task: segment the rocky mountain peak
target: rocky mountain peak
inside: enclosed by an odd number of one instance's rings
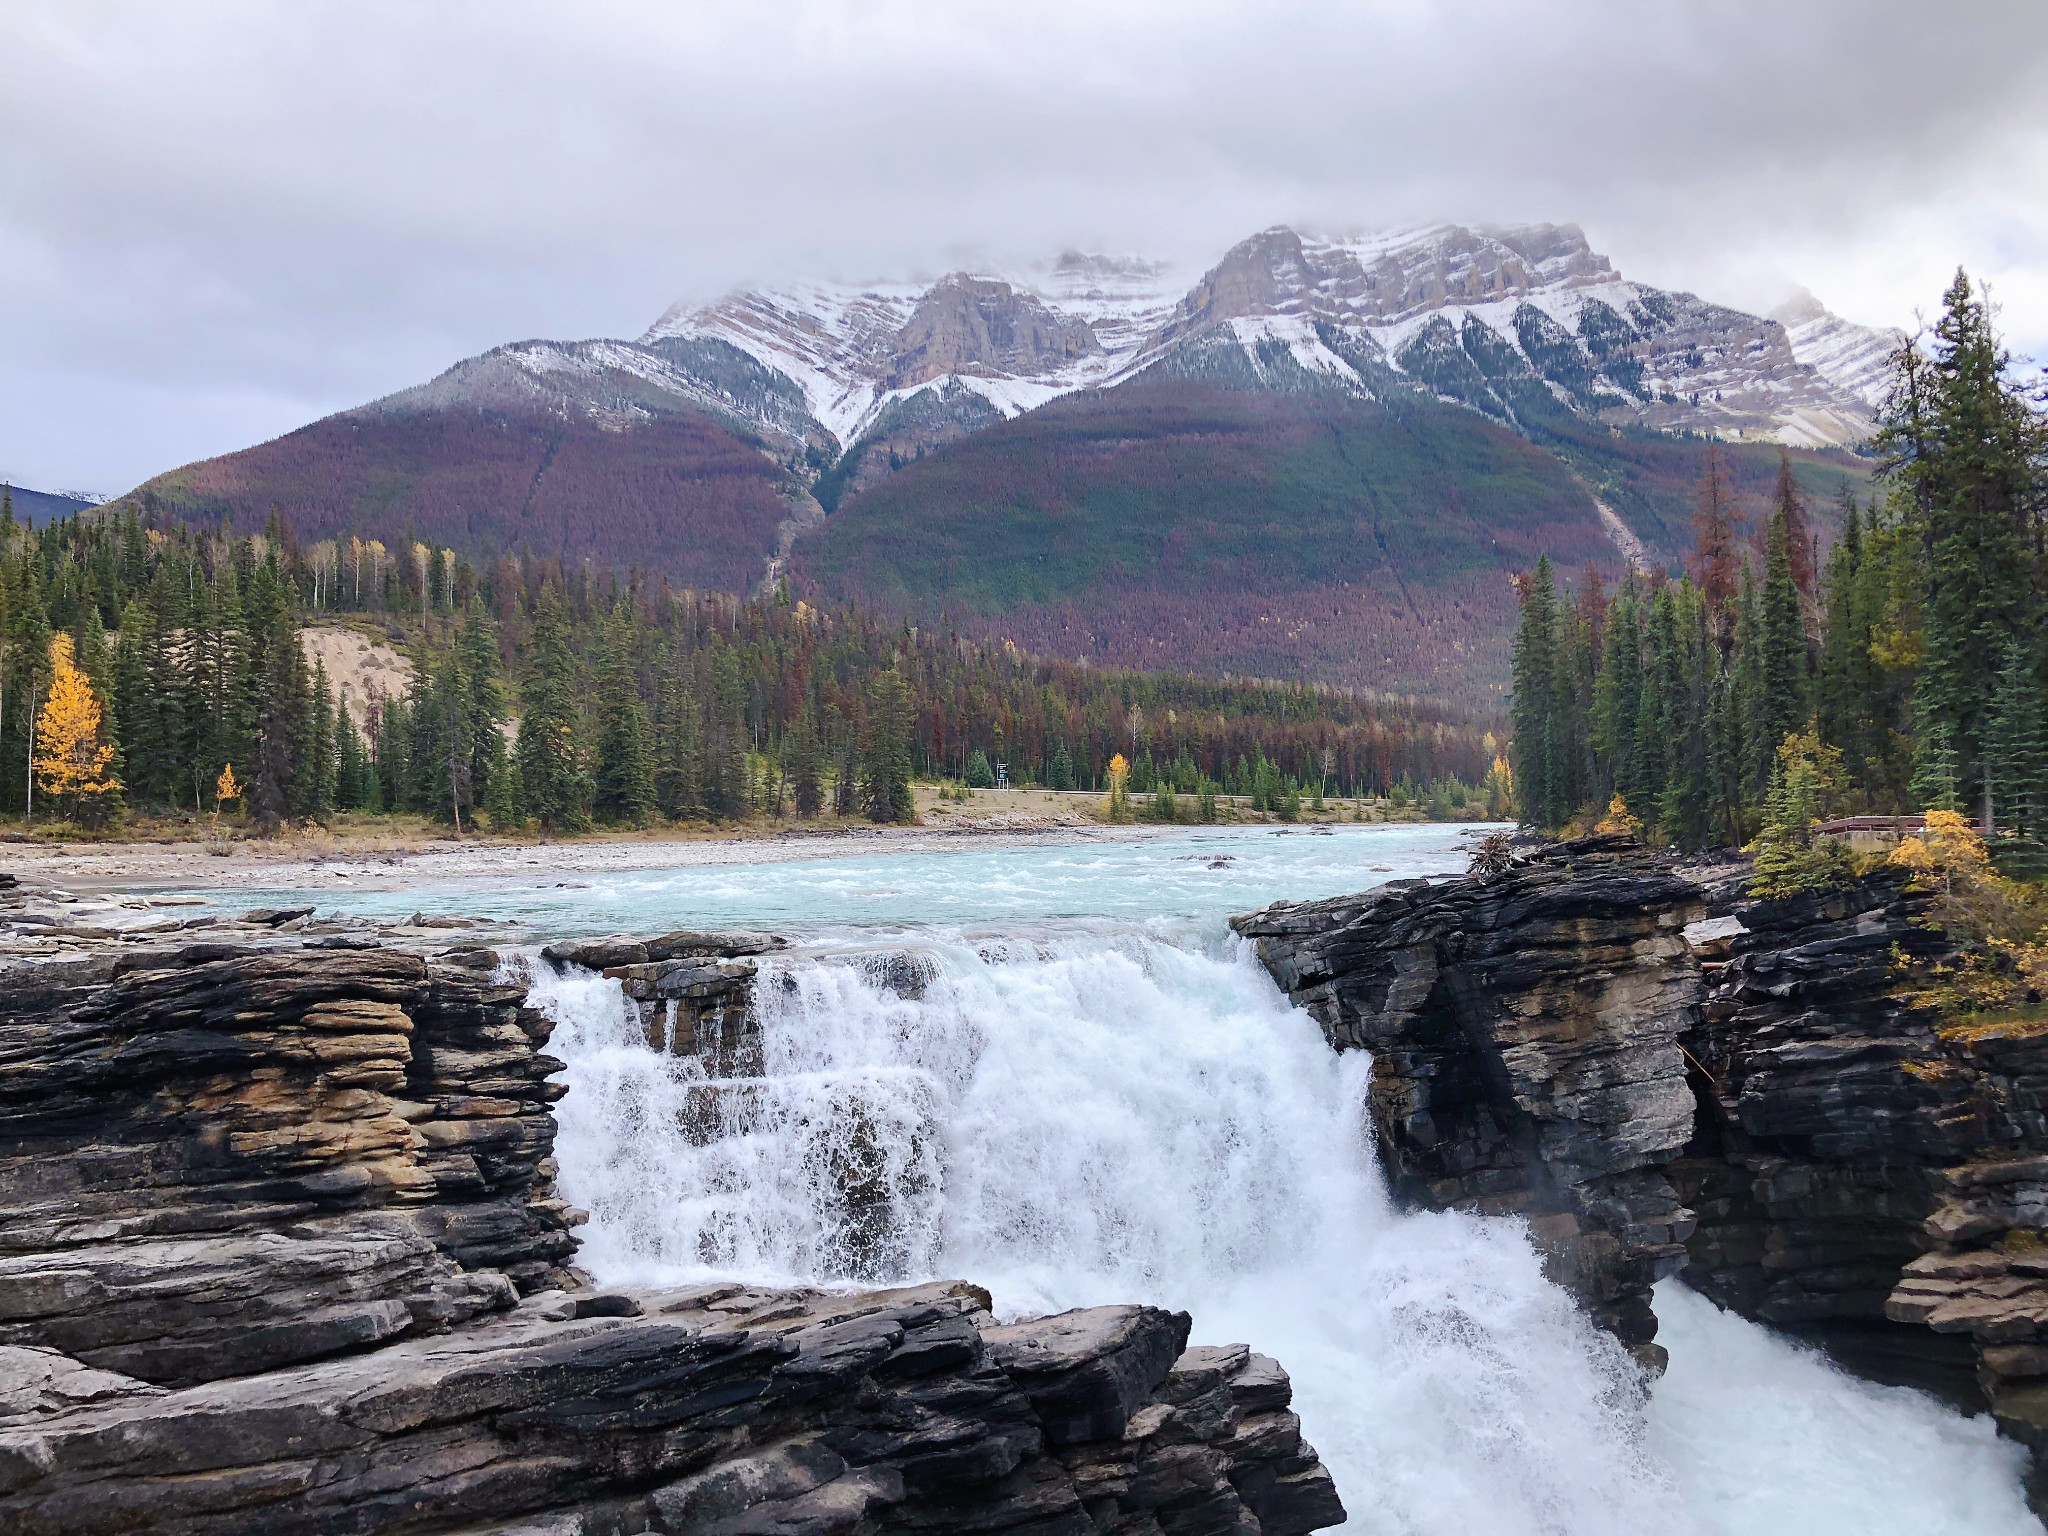
[[[889,389],[910,388],[950,374],[1015,375],[1029,377],[1103,350],[1088,321],[1055,314],[1039,297],[1004,280],[957,273],[947,276],[925,294],[893,340],[891,365],[882,383]]]

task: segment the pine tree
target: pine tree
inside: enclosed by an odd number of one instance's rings
[[[969,757],[965,771],[965,782],[968,787],[978,789],[993,789],[995,782],[995,777],[986,755],[980,748],[975,748]]]
[[[788,778],[796,815],[801,819],[810,819],[819,815],[823,802],[823,756],[817,732],[807,709],[798,717],[785,741],[785,759],[788,766]]]
[[[589,826],[589,787],[580,745],[581,714],[578,707],[575,657],[569,647],[567,617],[559,592],[551,581],[543,587],[535,615],[516,753],[520,773],[523,805],[545,833],[576,833]]]
[[[656,809],[653,732],[640,691],[636,667],[637,627],[623,600],[604,624],[596,683],[597,734],[594,809],[599,819],[639,827],[650,825]]]
[[[1066,744],[1063,740],[1057,747],[1048,766],[1048,787],[1056,791],[1071,791],[1074,787],[1074,764]]]
[[[1512,760],[1523,822],[1548,829],[1562,825],[1572,809],[1565,801],[1564,786],[1556,781],[1559,725],[1557,718],[1556,594],[1548,556],[1540,558],[1535,571],[1521,583],[1520,618],[1514,652],[1511,712],[1513,725]],[[1254,809],[1261,808],[1255,791]]]
[[[1895,358],[1895,384],[1877,438],[1885,472],[1899,488],[1921,546],[1924,587],[1920,603],[1925,645],[1914,693],[1923,780],[1936,742],[1953,755],[1961,791],[1982,796],[1987,786],[1986,680],[2000,671],[2008,644],[2031,633],[2038,604],[2034,571],[2039,539],[2033,525],[2045,431],[2022,391],[2008,379],[2010,360],[1995,336],[1988,306],[1960,270],[1945,297],[1930,359],[1909,343]]]
[[[864,808],[870,820],[885,823],[913,823],[917,817],[910,789],[912,705],[909,688],[894,666],[876,675],[868,690],[868,738],[863,762],[862,785]]]
[[[1779,509],[1768,528],[1766,569],[1761,602],[1761,691],[1756,703],[1757,745],[1775,761],[1778,743],[1805,724],[1808,712],[1808,648],[1790,550],[1798,533]]]
[[[1995,681],[1986,721],[1986,777],[1985,802],[1990,819],[1989,845],[2001,873],[2013,878],[2039,880],[2048,875],[2048,732],[2035,660],[2025,645],[2016,640],[2009,642],[2004,664]]]

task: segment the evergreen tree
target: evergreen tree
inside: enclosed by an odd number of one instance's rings
[[[2021,642],[2009,641],[2005,661],[1996,679],[1986,718],[1986,784],[1984,800],[1990,819],[1989,845],[2001,872],[2012,878],[2039,880],[2048,876],[2048,723],[2045,719],[2036,661]]]
[[[461,677],[465,687],[459,724],[459,747],[467,756],[468,800],[472,818],[478,808],[490,815],[493,831],[516,826],[519,820],[515,779],[508,757],[504,732],[506,709],[498,644],[491,621],[473,600],[468,607],[458,648]]]
[[[1563,784],[1558,782],[1557,767],[1561,759],[1555,695],[1558,670],[1556,650],[1556,596],[1550,563],[1545,555],[1522,585],[1520,621],[1514,650],[1511,712],[1513,723],[1512,763],[1523,822],[1546,828],[1561,826],[1571,813]],[[1254,809],[1262,809],[1258,794],[1255,790]]]
[[[249,596],[249,640],[248,675],[254,696],[254,753],[248,805],[260,831],[269,836],[294,812],[299,789],[297,768],[310,692],[302,649],[289,601],[278,579],[274,559],[267,559],[254,570]]]
[[[823,804],[823,754],[817,733],[808,710],[798,717],[785,743],[785,756],[788,766],[788,779],[796,815],[802,820],[818,816]]]
[[[588,827],[590,786],[579,741],[581,718],[578,706],[576,662],[569,645],[567,614],[552,580],[543,587],[536,610],[523,697],[523,709],[516,750],[524,807],[546,833],[576,833]]]
[[[1988,789],[1986,679],[2000,672],[2009,644],[2030,634],[2037,607],[2038,473],[2044,446],[2043,426],[2020,389],[2008,379],[2010,359],[1995,337],[1988,306],[1960,270],[1945,297],[1930,359],[1909,344],[1895,360],[1896,385],[1882,417],[1878,443],[1886,472],[1898,487],[1919,538],[1924,566],[1921,612],[1925,638],[1914,698],[1923,760],[1938,739],[1953,753],[1962,792],[1982,796]]]
[[[1808,648],[1790,551],[1798,534],[1781,506],[1768,527],[1766,568],[1760,608],[1761,628],[1760,693],[1756,702],[1757,747],[1774,762],[1779,742],[1805,724],[1808,712]]]
[[[1066,744],[1063,740],[1057,747],[1048,766],[1048,787],[1056,791],[1071,791],[1075,787],[1074,764]]]
[[[910,693],[901,674],[893,667],[877,675],[868,688],[868,737],[863,761],[862,786],[865,812],[871,820],[883,823],[908,823],[917,820],[910,787],[912,707]]]
[[[594,809],[599,819],[639,827],[650,825],[656,808],[655,767],[652,726],[640,693],[636,667],[637,627],[623,599],[603,626],[594,705],[598,716]]]
[[[336,805],[347,811],[374,811],[377,807],[376,783],[372,764],[343,696],[335,712],[336,756]]]
[[[700,740],[701,708],[682,663],[672,656],[664,658],[656,728],[655,783],[657,802],[663,813],[674,819],[694,819],[704,815]]]

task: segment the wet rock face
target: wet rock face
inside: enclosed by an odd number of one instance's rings
[[[1693,1107],[1680,1038],[1692,1021],[1700,978],[1681,930],[1707,913],[1700,891],[1624,839],[1593,839],[1547,851],[1496,880],[1398,881],[1356,897],[1279,905],[1231,920],[1290,996],[1312,1012],[1335,1048],[1372,1051],[1371,1113],[1397,1193],[1415,1204],[1528,1216],[1554,1277],[1581,1297],[1599,1321],[1654,1362],[1650,1285],[1682,1265],[1692,1221],[1662,1169],[1692,1136]]]
[[[1374,1052],[1371,1111],[1398,1194],[1418,1205],[1526,1215],[1554,1275],[1640,1355],[1655,1329],[1647,1288],[1671,1271],[1722,1305],[1816,1343],[1867,1378],[1930,1389],[1975,1412],[1990,1408],[2004,1432],[2036,1450],[2035,1505],[2048,1509],[2048,1342],[2048,1022],[2020,1018],[1973,1024],[1942,1020],[1915,992],[1914,965],[1944,958],[1947,941],[1926,922],[1926,899],[1888,870],[1842,890],[1768,904],[1743,898],[1740,869],[1699,870],[1700,883],[1622,840],[1591,840],[1547,848],[1496,881],[1400,882],[1357,897],[1280,906],[1233,920],[1283,987],[1320,1020],[1334,1046]]]
[[[1894,874],[1877,875],[1846,891],[1783,903],[1735,905],[1744,930],[1706,960],[1701,1022],[1688,1040],[1700,1112],[1696,1138],[1670,1172],[1701,1220],[1684,1278],[1717,1301],[1817,1341],[1861,1374],[1936,1391],[1975,1411],[1989,1406],[2004,1431],[2040,1452],[2048,1446],[2048,1024],[2022,1020],[1972,1024],[1944,1020],[1921,1002],[1900,962],[1941,957],[1945,943],[1923,923],[1925,901]]]
[[[571,1214],[552,1191],[552,1061],[534,1050],[548,1025],[524,1007],[524,988],[495,983],[488,972],[399,951],[290,951],[203,945],[16,970],[0,997],[0,1345],[52,1346],[89,1365],[172,1385],[266,1369],[464,1320],[564,1278]]]
[[[554,1062],[536,1049],[549,1030],[487,950],[288,949],[222,945],[122,952],[17,969],[0,986],[0,1531],[45,1536],[160,1530],[193,1533],[523,1532],[550,1536],[765,1531],[817,1536],[846,1532],[1304,1533],[1345,1519],[1329,1476],[1300,1436],[1284,1371],[1241,1347],[1187,1349],[1188,1317],[1144,1307],[1105,1307],[999,1327],[984,1292],[958,1283],[849,1295],[712,1285],[685,1291],[597,1291],[572,1267],[574,1214],[552,1192]],[[585,948],[562,963],[606,962],[627,988],[687,996],[683,974],[735,966],[720,936],[670,936],[622,953]]]

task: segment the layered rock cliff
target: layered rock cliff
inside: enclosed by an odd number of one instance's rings
[[[1652,1364],[1659,1361],[1649,1287],[1683,1265],[1691,1223],[1663,1169],[1692,1135],[1693,1108],[1679,1039],[1697,1007],[1698,971],[1680,931],[1707,912],[1699,889],[1617,843],[1580,845],[1569,857],[1546,857],[1497,882],[1400,880],[1355,897],[1282,904],[1233,920],[1286,991],[1315,1016],[1334,1047],[1373,1052],[1372,1119],[1396,1194],[1418,1205],[1528,1216],[1553,1277],[1575,1291],[1597,1319]]]
[[[554,1062],[536,1049],[548,1030],[490,950],[313,949],[280,935],[270,943],[134,947],[12,969],[0,982],[0,1525],[11,1533],[478,1532],[621,1536],[644,1532],[1309,1532],[1345,1518],[1328,1474],[1301,1438],[1284,1370],[1242,1347],[1187,1348],[1187,1315],[1126,1305],[1000,1326],[985,1294],[959,1282],[848,1295],[716,1285],[680,1291],[599,1291],[571,1267],[576,1217],[552,1191]],[[651,1002],[673,1050],[672,1001],[698,1050],[722,1035],[704,1020],[746,1018],[742,968],[717,936],[678,935],[601,956]]]
[[[1414,1204],[1524,1214],[1553,1274],[1648,1364],[1656,1364],[1650,1284],[1672,1273],[1724,1306],[1812,1341],[1866,1377],[1935,1390],[2041,1453],[2048,1434],[2048,1021],[1944,1021],[1918,980],[1949,953],[1919,894],[1896,872],[1880,872],[1847,889],[1772,904],[1743,899],[1738,883],[1691,875],[1625,839],[1605,837],[1547,848],[1498,878],[1398,883],[1358,897],[1277,906],[1232,920],[1282,986],[1315,1015],[1336,1047],[1373,1051],[1371,1111],[1399,1195]]]

